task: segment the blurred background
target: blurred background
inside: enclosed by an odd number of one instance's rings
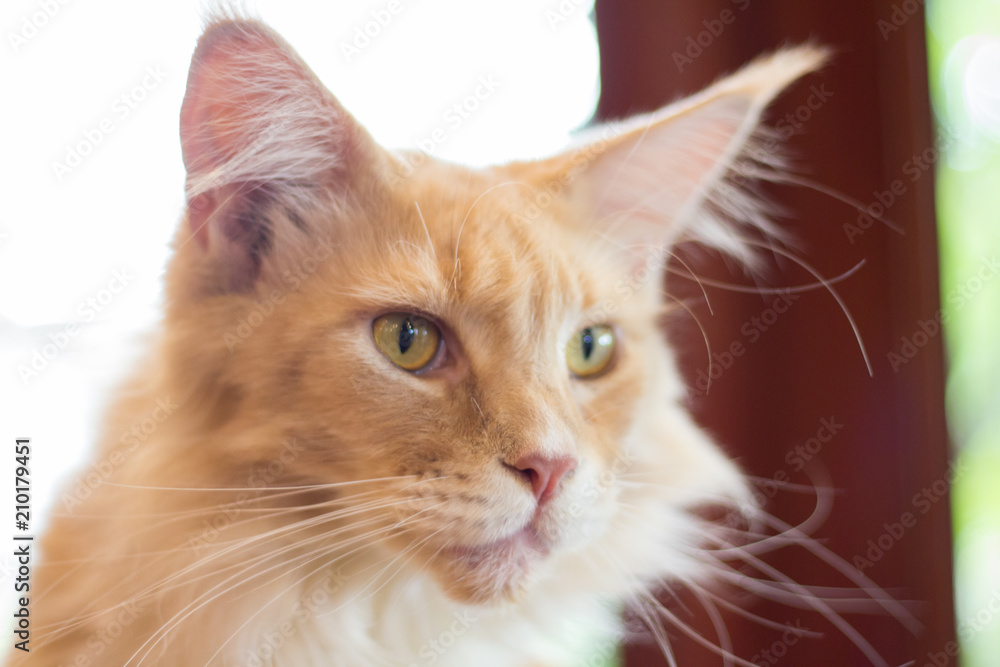
[[[1000,654],[1000,426],[1000,281],[985,280],[981,289],[969,270],[988,257],[995,264],[1000,255],[1000,3],[988,0],[964,0],[960,2],[927,3],[930,78],[935,118],[941,135],[955,137],[937,164],[937,202],[945,339],[949,368],[946,399],[950,429],[960,465],[968,472],[952,488],[954,528],[957,613],[964,665],[982,666],[998,663]]]
[[[841,307],[823,290],[805,292],[787,314],[757,331],[747,354],[705,388],[698,380],[709,368],[709,356],[693,319],[670,321],[667,334],[681,347],[695,413],[752,475],[774,514],[793,524],[806,520],[816,499],[796,487],[824,479],[838,494],[817,536],[825,546],[908,604],[922,624],[916,629],[883,613],[845,615],[888,664],[990,666],[1000,657],[1000,282],[992,279],[1000,268],[1000,4],[994,0],[857,0],[814,3],[708,0],[520,0],[503,3],[413,0],[330,3],[259,0],[253,10],[282,33],[351,112],[383,143],[475,165],[552,154],[587,122],[656,108],[783,44],[814,40],[837,51],[831,66],[792,88],[768,116],[787,138],[788,156],[805,185],[766,188],[800,241],[795,251],[828,278],[861,267],[836,287],[858,326],[860,346]],[[61,485],[86,463],[109,392],[142,352],[143,334],[156,326],[168,245],[185,203],[177,123],[189,59],[201,26],[202,2],[134,3],[111,0],[8,0],[1,14],[0,87],[7,94],[0,175],[6,207],[0,222],[0,386],[3,441],[32,437],[34,531],[60,506]],[[699,605],[673,601],[687,624],[754,664],[870,664],[856,644],[816,613],[751,597],[743,607],[779,623],[801,623],[823,636],[788,645],[777,631],[728,613],[726,640]],[[774,296],[710,288],[707,295],[675,275],[667,287],[690,305],[716,351],[747,339],[745,326],[766,312]],[[848,611],[861,609],[850,596],[832,590],[853,583],[805,549],[789,548],[768,561]],[[685,259],[722,283],[781,288],[815,279],[792,262],[776,259],[753,281],[716,258],[693,252]],[[831,418],[843,428],[800,469],[789,456]],[[670,632],[680,664],[728,664],[675,630]],[[636,644],[621,652],[629,665],[668,664],[653,649]],[[898,538],[888,529],[907,511],[917,516],[916,526]],[[13,561],[5,555],[0,572],[9,583]]]

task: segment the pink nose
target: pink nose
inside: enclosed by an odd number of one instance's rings
[[[555,494],[562,478],[568,473],[576,469],[578,462],[576,458],[567,456],[557,457],[549,457],[534,453],[522,457],[513,464],[507,466],[515,471],[530,484],[534,495],[540,504],[545,502]]]

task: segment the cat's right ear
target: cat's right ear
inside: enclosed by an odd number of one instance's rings
[[[781,171],[780,152],[774,151],[765,128],[760,125],[762,113],[775,97],[799,77],[822,66],[829,56],[826,50],[809,45],[786,49],[758,60],[699,93],[651,113],[601,128],[602,138],[541,163],[539,169],[555,169],[558,180],[592,214],[591,227],[597,235],[640,256],[670,246],[685,237],[702,242],[749,262],[753,255],[732,222],[743,223],[774,234],[762,203],[745,184]]]
[[[329,234],[329,230],[310,229],[309,210],[341,200],[373,172],[381,151],[364,129],[350,116],[282,38],[258,21],[227,18],[211,22],[199,41],[193,57],[181,114],[180,130],[183,157],[187,173],[186,190],[191,238],[202,251],[200,273],[207,276],[205,289],[211,293],[248,291],[267,269],[292,247],[308,245],[317,232]]]

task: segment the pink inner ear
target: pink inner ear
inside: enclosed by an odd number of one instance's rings
[[[235,48],[247,50],[253,43],[236,35],[218,35],[226,29],[220,26],[203,39],[193,60],[181,113],[180,126],[183,159],[189,174],[201,173],[220,167],[234,157],[244,139],[240,131],[245,126],[252,109],[246,97],[240,95],[235,77],[238,67],[230,55]],[[211,188],[193,197],[189,203],[188,216],[192,233],[200,246],[207,250],[210,244],[210,222],[231,195],[227,195],[219,188]]]
[[[737,96],[710,101],[706,104],[660,120],[655,120],[647,127],[634,130],[596,160],[589,173],[595,188],[599,216],[612,218],[627,211],[633,221],[643,221],[655,223],[662,233],[669,233],[668,226],[693,198],[701,197],[706,186],[714,180],[732,158],[727,152],[734,143],[741,144],[746,138],[738,136],[747,114],[749,100]]]
[[[280,177],[305,179],[313,174],[292,173],[287,164],[321,167],[336,158],[336,147],[321,144],[334,133],[329,131],[334,116],[329,97],[286,45],[265,26],[245,21],[226,21],[210,26],[201,39],[193,57],[180,119],[180,131],[183,159],[188,172],[189,225],[201,248],[208,248],[212,239],[223,242],[222,237],[210,229],[208,224],[224,224],[228,209],[234,206],[249,182],[269,182]],[[292,117],[304,119],[293,128],[285,127]]]
[[[268,28],[254,21],[226,20],[209,25],[194,53],[180,120],[182,152],[187,174],[188,220],[192,234],[214,268],[211,288],[238,292],[253,286],[269,262],[277,259],[287,248],[285,241],[311,229],[295,225],[290,216],[271,216],[272,210],[295,212],[344,193],[362,179],[372,177],[377,147],[285,42]]]
[[[181,113],[180,130],[183,157],[188,173],[187,187],[190,200],[228,183],[314,183],[350,161],[355,174],[362,161],[370,161],[375,152],[369,138],[282,40],[265,27],[252,21],[226,21],[209,26],[194,54]]]
[[[251,125],[255,108],[267,108],[272,105],[264,97],[267,93],[258,81],[271,63],[283,60],[286,67],[289,63],[279,44],[261,33],[253,30],[254,26],[229,22],[215,25],[201,38],[193,59],[181,112],[180,131],[184,163],[189,172],[198,172],[221,166],[236,153],[245,139],[244,130]],[[257,68],[256,72],[248,71],[248,66]]]
[[[209,231],[208,224],[212,215],[219,208],[216,200],[215,191],[198,195],[190,202],[188,212],[188,221],[193,235],[202,249],[208,250],[209,245]]]
[[[232,78],[236,71],[232,57],[228,57],[231,49],[251,45],[244,39],[228,40],[216,34],[225,30],[219,26],[203,39],[195,55],[189,75],[186,94],[181,110],[180,129],[183,159],[189,175],[206,172],[226,164],[236,153],[243,139],[240,131],[246,124],[248,112],[252,112],[245,97],[240,96],[237,82]],[[203,249],[209,249],[210,232],[209,223],[225,202],[219,188],[212,188],[193,197],[189,203],[188,216],[192,234]]]
[[[181,135],[182,149],[185,166],[189,171],[201,171],[223,163],[232,156],[238,134],[232,130],[225,132],[219,127],[213,127],[219,120],[232,116],[232,112],[222,104],[210,104],[202,102],[203,98],[211,99],[212,95],[205,90],[206,86],[198,86],[192,94],[191,79],[196,75],[192,72],[189,82],[189,91],[181,112]],[[192,99],[195,94],[198,99]]]

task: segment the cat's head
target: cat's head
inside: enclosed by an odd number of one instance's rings
[[[379,147],[277,35],[255,21],[221,20],[209,26],[194,56],[180,122],[189,206],[168,277],[167,345],[171,376],[205,414],[199,433],[237,485],[260,462],[280,461],[268,487],[309,486],[312,515],[331,518],[308,526],[332,553],[374,549],[391,562],[431,573],[450,596],[466,602],[514,598],[540,579],[572,576],[609,592],[651,577],[691,572],[698,537],[691,507],[743,497],[741,475],[682,409],[683,386],[662,332],[664,262],[673,244],[690,237],[745,258],[746,252],[727,217],[765,224],[733,174],[770,156],[753,149],[762,110],[785,85],[822,62],[823,53],[807,47],[781,52],[685,100],[627,123],[596,128],[590,140],[549,159],[473,170],[415,154],[394,153]]]

